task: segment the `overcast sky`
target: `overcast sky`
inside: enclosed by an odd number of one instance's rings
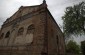
[[[41,4],[43,0],[1,0],[0,3],[0,27],[2,25],[5,20],[11,16],[18,10],[20,6],[28,6],[37,5]],[[63,26],[62,25],[63,22],[61,17],[64,15],[65,8],[69,6],[73,6],[75,4],[79,4],[77,3],[81,2],[85,0],[46,0],[48,7],[48,8],[52,14],[59,26]]]
[[[28,6],[37,5],[41,4],[43,0],[1,0],[0,3],[0,27],[4,21],[9,17],[13,15],[19,8],[21,6]],[[75,4],[79,4],[77,3],[81,2],[85,0],[46,0],[48,7],[48,8],[57,22],[59,25],[60,26],[62,26],[62,22],[63,22],[61,19],[61,18],[64,14],[65,8],[69,6],[71,6]]]

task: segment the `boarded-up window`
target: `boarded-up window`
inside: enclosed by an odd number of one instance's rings
[[[34,29],[35,29],[33,24],[29,26],[28,26],[27,30],[27,34],[34,33]]]
[[[52,28],[51,31],[51,37],[54,37],[54,32]]]
[[[23,35],[24,29],[22,26],[18,31],[18,36],[21,35]]]
[[[49,55],[46,53],[42,52],[41,55]]]
[[[5,36],[5,38],[8,38],[10,36],[10,32],[8,31]]]
[[[59,43],[59,38],[57,34],[56,38],[57,42],[57,46]]]
[[[2,39],[4,35],[4,33],[2,33],[0,37],[0,39]]]

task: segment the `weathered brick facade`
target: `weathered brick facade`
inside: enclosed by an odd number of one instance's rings
[[[44,0],[43,3],[40,5],[25,7],[21,6],[19,10],[12,16],[6,20],[2,26],[0,33],[0,55],[65,55],[65,48],[64,37],[59,27],[55,21],[51,14],[47,8],[46,2]]]

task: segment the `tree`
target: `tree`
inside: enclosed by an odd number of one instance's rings
[[[67,7],[64,15],[62,18],[64,22],[63,21],[63,26],[64,34],[68,36],[68,35],[75,34],[80,34],[85,33],[85,2],[82,2],[78,4],[73,6]]]
[[[66,47],[66,51],[69,53],[74,53],[78,54],[80,51],[79,45],[77,45],[77,43],[71,40],[67,43]]]

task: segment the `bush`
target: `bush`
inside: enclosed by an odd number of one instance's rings
[[[81,44],[81,48],[83,55],[85,55],[85,41],[82,41]]]
[[[77,43],[71,40],[67,43],[66,48],[67,53],[72,53],[79,54],[80,50],[79,45],[77,45]]]

